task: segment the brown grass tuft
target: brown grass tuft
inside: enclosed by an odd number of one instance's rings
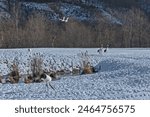
[[[18,83],[20,78],[18,66],[18,64],[13,63],[12,67],[11,65],[12,69],[10,70],[12,70],[9,75],[9,79],[11,83]]]
[[[33,82],[33,77],[32,76],[28,74],[28,76],[24,79],[24,83],[28,84]]]
[[[93,72],[93,70],[91,66],[87,66],[83,68],[83,72],[81,73],[86,74],[92,74]]]

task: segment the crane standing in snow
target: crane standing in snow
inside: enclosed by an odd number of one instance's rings
[[[29,48],[28,49],[29,58],[33,57],[32,56],[32,50],[33,49]]]
[[[108,50],[109,45],[107,43],[107,46],[105,50],[103,51],[105,52],[109,51]]]
[[[54,90],[55,90],[53,86],[52,88],[52,85],[49,83],[52,81],[52,77],[48,75],[45,73],[44,72],[41,76],[41,79],[45,82],[46,82],[47,89],[49,87],[50,87]]]
[[[103,53],[103,44],[101,44],[101,46],[97,51],[101,56]]]

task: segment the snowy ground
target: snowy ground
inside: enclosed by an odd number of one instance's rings
[[[55,69],[59,69],[65,66],[69,70],[71,66],[76,67],[80,64],[80,60],[79,53],[87,51],[90,56],[91,63],[95,66],[101,65],[101,69],[98,73],[89,75],[67,76],[61,77],[61,80],[52,81],[51,84],[55,89],[47,88],[45,83],[40,83],[26,84],[22,83],[16,84],[0,84],[0,99],[150,99],[150,49],[118,49],[111,49],[106,53],[99,55],[96,48],[94,49],[66,49],[56,49],[32,49],[32,53],[40,52],[43,57],[45,65],[43,67],[48,70],[49,61],[56,63],[54,66]],[[10,72],[6,64],[8,59],[10,63],[15,59],[19,60],[20,73],[25,73],[27,69],[29,69],[28,65],[29,53],[27,49],[14,49],[6,50],[0,50],[0,72],[4,75]],[[62,65],[63,62],[66,65]]]

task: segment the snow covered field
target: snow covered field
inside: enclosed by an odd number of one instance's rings
[[[71,67],[78,67],[80,64],[80,59],[79,54],[87,50],[90,57],[90,62],[95,66],[101,66],[101,70],[97,73],[93,74],[72,76],[70,75],[66,76],[62,76],[59,80],[52,81],[51,84],[55,89],[47,88],[45,83],[38,83],[26,84],[22,83],[14,84],[0,84],[0,99],[150,99],[150,49],[145,48],[141,49],[136,48],[134,49],[109,49],[107,53],[103,53],[103,55],[99,55],[97,52],[97,48],[89,49],[66,49],[62,48],[48,49],[43,49],[32,49],[32,53],[40,52],[41,55],[44,61],[44,67],[42,68],[49,69],[49,61],[51,64],[56,63],[52,66],[57,70],[63,67],[66,69],[71,69]],[[31,53],[28,52],[28,49],[0,49],[0,70],[1,74],[6,75],[9,71],[7,63],[11,64],[14,60],[18,61],[20,72],[21,74],[25,74],[28,69],[29,71],[29,56]]]

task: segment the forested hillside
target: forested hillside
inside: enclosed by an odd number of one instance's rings
[[[149,18],[150,10],[150,0],[4,0],[0,2],[0,48],[29,47],[100,47],[101,44],[106,45],[108,44],[112,47],[150,47],[150,16]],[[63,18],[65,19],[63,22]]]

